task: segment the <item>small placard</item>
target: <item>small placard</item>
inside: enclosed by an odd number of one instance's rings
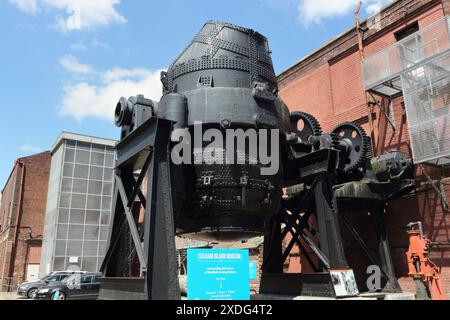
[[[79,257],[69,257],[69,263],[78,263],[79,261]]]
[[[346,270],[334,270],[330,271],[332,281],[336,296],[337,297],[351,297],[358,296],[359,292],[355,278],[353,270],[348,269]]]

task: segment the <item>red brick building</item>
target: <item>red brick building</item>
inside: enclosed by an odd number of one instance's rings
[[[51,160],[50,151],[23,158],[17,160],[2,193],[0,213],[0,291],[14,291],[20,283],[27,279],[38,277],[42,242],[42,236],[46,206],[49,175]]]
[[[289,107],[291,111],[304,111],[317,117],[325,133],[331,131],[336,125],[348,121],[353,121],[363,126],[367,132],[371,132],[369,121],[370,111],[373,118],[374,144],[377,156],[395,149],[411,155],[411,147],[403,96],[399,96],[391,102],[380,96],[375,96],[385,110],[391,109],[395,119],[396,132],[387,119],[366,95],[356,28],[353,28],[334,39],[279,75],[280,94]],[[409,222],[420,221],[424,222],[425,234],[434,242],[450,242],[450,213],[444,213],[436,192],[418,169],[417,180],[422,183],[415,193],[389,204],[386,214],[386,221],[396,273],[402,287],[406,291],[413,292],[415,288],[413,282],[409,279],[405,253],[408,247],[408,239],[405,227]],[[364,54],[367,58],[390,46],[411,33],[422,29],[450,14],[450,0],[399,0],[386,7],[379,15],[362,22]],[[443,280],[448,297],[450,297],[450,246],[442,246],[432,250],[432,259],[441,269]],[[447,200],[450,194],[449,170],[443,169],[434,169],[427,166],[426,170],[445,187]],[[370,222],[367,214],[352,215],[353,222],[361,229]],[[374,234],[363,236],[371,248],[376,253],[377,244]],[[299,262],[303,260],[297,256],[291,256],[291,263],[291,271],[297,271],[301,269]],[[358,266],[360,261],[349,252],[346,257],[352,266]]]

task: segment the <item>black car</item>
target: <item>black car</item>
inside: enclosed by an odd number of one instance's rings
[[[81,273],[83,272],[71,271],[60,271],[58,272],[54,272],[40,279],[24,282],[20,284],[17,290],[17,294],[24,297],[33,298],[34,295],[39,288],[49,283],[54,283],[59,282],[72,275],[77,273]]]
[[[49,283],[41,287],[35,294],[34,299],[41,300],[97,300],[100,288],[102,273],[86,273],[84,274],[76,274],[66,278],[62,282]]]

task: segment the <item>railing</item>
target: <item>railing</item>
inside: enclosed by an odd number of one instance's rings
[[[383,82],[391,80],[399,76],[404,71],[438,54],[450,49],[450,17],[445,17],[435,22],[413,34],[365,59],[362,64],[365,89],[369,90]]]
[[[402,85],[412,150],[415,163],[432,162],[450,156],[450,49],[443,53],[427,60],[427,62],[422,64],[417,64],[415,68],[411,68],[406,72],[401,72]]]

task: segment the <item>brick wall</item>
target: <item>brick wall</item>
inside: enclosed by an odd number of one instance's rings
[[[326,45],[279,76],[280,95],[292,111],[302,111],[310,113],[317,117],[324,131],[329,131],[338,124],[347,121],[358,121],[369,133],[368,116],[369,109],[366,102],[355,30],[350,30]],[[414,283],[409,279],[405,254],[408,247],[408,238],[404,226],[412,221],[423,221],[426,234],[434,241],[450,242],[450,214],[443,213],[435,192],[429,187],[421,189],[413,196],[390,203],[386,211],[386,221],[396,272],[405,291],[414,291]],[[394,3],[381,13],[378,20],[370,21],[371,28],[364,34],[365,55],[369,56],[396,42],[395,33],[412,23],[418,22],[420,29],[446,15],[450,15],[450,0],[401,0]],[[395,149],[411,155],[406,115],[403,104],[403,98],[397,98],[393,103],[396,125],[395,133],[387,119],[375,108],[374,112],[377,155]],[[436,264],[442,267],[442,274],[448,295],[450,298],[450,251],[447,247],[440,250],[434,250],[432,256]],[[354,252],[350,251],[347,255],[350,263],[357,269],[360,281],[365,274],[366,263]],[[364,230],[370,222],[370,217],[365,213],[350,213],[352,222],[358,230]],[[377,249],[375,232],[369,228],[363,237],[375,254]],[[290,259],[292,264],[289,269],[297,272],[301,267],[295,265],[299,259],[296,254]],[[429,171],[436,178],[447,177],[447,173]],[[384,107],[388,109],[388,101],[378,98]],[[417,180],[425,181],[418,169]],[[362,28],[368,25],[363,21]],[[450,191],[447,185],[447,196]],[[343,241],[347,247],[349,242]]]
[[[31,236],[36,237],[42,235],[46,207],[48,183],[51,159],[50,151],[21,159],[18,160],[23,164],[23,167],[16,165],[16,168],[24,168],[24,175],[22,196],[19,200],[20,188],[16,188],[15,192],[10,192],[3,195],[1,214],[1,218],[4,223],[3,230],[8,230],[9,235],[2,243],[0,240],[0,278],[5,279],[12,277],[12,291],[16,288],[19,283],[23,282],[26,278],[27,265],[39,263],[40,259],[40,255],[41,245],[39,240],[28,244],[25,240]],[[3,210],[3,206],[8,206],[13,202],[14,208],[21,208],[17,219],[17,210],[14,210],[12,215],[6,216],[7,210]],[[17,169],[18,174],[14,176],[16,180],[16,186],[20,186],[21,182],[21,170]],[[13,235],[14,235],[16,220],[18,223],[16,242]],[[11,189],[10,184],[14,185],[12,178],[7,184],[7,189]],[[10,261],[11,257],[14,261],[11,271]]]

